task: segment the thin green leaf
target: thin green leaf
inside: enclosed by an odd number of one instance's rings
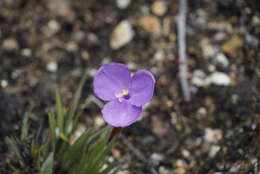
[[[68,112],[68,119],[66,120],[65,131],[66,129],[65,133],[68,134],[70,134],[72,130],[73,126],[72,125],[73,121],[73,117],[75,117],[75,114],[78,106],[82,91],[82,89],[87,77],[87,72],[85,72],[82,78],[75,95]]]
[[[62,103],[60,93],[58,87],[56,87],[56,105],[57,119],[58,125],[60,132],[62,132],[65,130],[63,129],[64,123],[64,112]]]
[[[17,145],[16,141],[13,139],[8,137],[6,138],[5,139],[6,144],[7,143],[9,150],[9,151],[14,152],[15,152],[16,155],[20,162],[21,161],[22,163],[22,160],[23,162],[22,157],[18,148]]]
[[[53,170],[54,156],[53,152],[52,154],[51,152],[48,157],[43,164],[40,170],[40,174],[52,174]]]
[[[54,114],[52,113],[48,113],[49,126],[50,130],[51,140],[52,147],[53,149],[51,150],[55,151],[56,141],[56,131],[55,133],[56,125],[56,121],[54,117]]]
[[[27,137],[30,125],[28,121],[28,114],[26,113],[23,119],[22,123],[21,132],[20,139],[23,140]]]
[[[95,132],[92,130],[91,130],[84,132],[75,142],[75,143],[68,148],[64,153],[62,159],[63,164],[70,165],[73,163],[77,163],[81,158],[83,154],[82,152],[86,151],[85,150],[86,145],[90,136]]]

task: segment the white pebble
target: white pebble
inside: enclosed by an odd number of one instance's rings
[[[205,82],[206,74],[201,70],[196,70],[193,72],[192,79],[192,84],[197,85],[195,86],[201,87],[205,85],[206,85],[206,80]]]
[[[2,88],[6,88],[8,85],[8,81],[6,80],[1,80],[1,86]]]
[[[222,53],[218,53],[216,56],[216,62],[224,66],[224,67],[228,67],[229,66],[229,62],[226,56]]]
[[[112,33],[110,40],[110,44],[111,48],[116,49],[118,49],[123,46],[127,44],[133,39],[134,35],[134,31],[133,31],[131,23],[127,20],[123,20],[116,26]]]
[[[156,165],[160,164],[158,163],[164,160],[164,156],[161,154],[157,153],[153,153],[150,158],[151,158],[151,161]]]
[[[132,0],[116,0],[117,7],[121,9],[124,9],[128,7],[131,1]]]
[[[28,48],[25,48],[21,50],[22,55],[28,57],[30,57],[32,55],[32,51]]]
[[[48,22],[48,26],[52,33],[55,33],[59,31],[60,29],[60,24],[55,20],[51,20]]]
[[[220,150],[220,146],[214,145],[212,145],[209,152],[209,157],[214,158],[219,151]]]
[[[105,123],[102,117],[96,117],[94,120],[96,126],[99,127],[103,126]]]
[[[53,62],[55,61],[47,63],[46,68],[49,72],[56,72],[58,68],[58,66],[57,62]]]
[[[206,128],[204,138],[205,141],[209,143],[215,143],[222,139],[222,131],[218,129],[216,129]]]
[[[222,86],[227,86],[229,85],[231,81],[230,77],[226,74],[222,72],[216,72],[212,73],[208,78],[207,76],[206,81],[208,85],[212,84]]]

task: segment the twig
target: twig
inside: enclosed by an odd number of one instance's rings
[[[111,131],[108,141],[109,142],[121,132],[123,128],[119,127],[115,127],[112,129],[112,133]]]
[[[150,165],[151,163],[150,164],[148,159],[147,161],[147,158],[143,155],[139,149],[135,148],[133,144],[127,140],[127,138],[123,135],[122,134],[118,136],[122,141],[128,148],[130,150],[131,150],[136,157],[143,162],[146,163],[148,162]],[[151,165],[150,172],[153,174],[158,174],[158,173],[154,167],[152,166]]]
[[[178,39],[178,49],[179,59],[181,63],[180,66],[180,71],[179,76],[182,89],[184,96],[184,100],[186,101],[190,101],[190,94],[189,90],[187,77],[188,75],[187,65],[186,54],[186,22],[187,4],[187,0],[180,0],[180,8],[177,20]]]

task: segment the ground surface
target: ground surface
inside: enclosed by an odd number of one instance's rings
[[[15,133],[25,112],[31,113],[30,118],[36,124],[45,120],[47,111],[54,106],[54,90],[55,84],[59,84],[63,95],[64,102],[68,104],[82,73],[87,69],[88,77],[81,103],[87,98],[82,125],[88,126],[92,125],[99,126],[103,124],[97,99],[93,98],[92,83],[93,74],[100,65],[112,61],[125,63],[134,71],[140,68],[144,68],[153,72],[157,81],[155,95],[152,102],[146,107],[141,121],[125,129],[119,143],[118,147],[112,151],[113,158],[121,163],[123,168],[121,173],[131,173],[144,174],[151,173],[153,169],[161,174],[174,173],[178,174],[191,173],[197,174],[212,173],[218,174],[223,173],[258,173],[260,169],[260,62],[259,44],[260,32],[260,2],[256,0],[190,0],[187,18],[187,47],[190,89],[193,99],[189,102],[184,102],[178,79],[178,64],[176,17],[180,5],[177,0],[154,1],[150,0],[132,0],[124,9],[113,0],[77,0],[73,1],[65,0],[0,0],[0,110],[1,116],[0,129],[0,138]],[[115,33],[121,21],[128,24]],[[0,144],[1,155],[5,152],[5,148]],[[135,155],[136,150],[141,152],[141,157]],[[128,141],[135,148],[126,147]],[[120,1],[124,4],[126,0]]]

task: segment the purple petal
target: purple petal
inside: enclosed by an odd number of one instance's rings
[[[136,121],[139,117],[141,115],[142,109],[141,107],[137,107],[133,105],[126,101],[119,102],[116,98],[116,100],[111,101],[104,106],[102,110],[103,117],[106,122],[111,125],[115,127],[124,127],[128,126]]]
[[[154,92],[155,80],[154,76],[148,71],[144,70],[140,70],[132,77],[131,81],[131,85],[130,94],[131,95],[130,102],[132,104],[139,107],[145,104],[151,100]]]
[[[122,64],[118,63],[111,63],[101,66],[99,69],[96,73],[94,79],[94,91],[97,96],[101,99],[105,101],[110,101],[114,99],[115,99],[115,94],[119,93],[121,90],[125,89],[129,89],[131,80],[131,76],[130,71],[127,67]]]

